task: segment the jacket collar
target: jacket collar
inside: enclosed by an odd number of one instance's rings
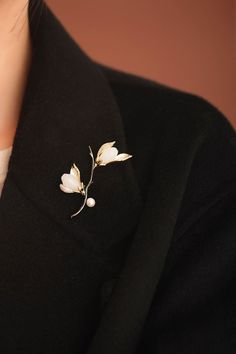
[[[68,34],[47,6],[44,4],[36,9],[29,7],[29,17],[33,48],[33,56],[20,117],[15,136],[12,153],[9,161],[8,172],[2,192],[0,203],[0,228],[7,232],[16,234],[24,240],[24,232],[34,232],[35,228],[42,228],[42,232],[47,233],[47,223],[53,225],[56,232],[62,232],[68,237],[74,237],[86,247],[96,252],[101,251],[130,234],[138,219],[142,204],[139,190],[131,159],[95,169],[94,182],[90,189],[90,195],[96,199],[95,208],[86,208],[77,216],[71,219],[71,214],[78,210],[82,202],[82,196],[77,194],[65,194],[59,188],[61,174],[68,172],[74,161],[80,169],[84,183],[88,181],[91,164],[88,146],[92,147],[94,155],[103,143],[115,140],[119,152],[133,153],[128,149],[121,117],[109,86],[96,64],[90,59]],[[52,233],[49,237],[55,237]]]

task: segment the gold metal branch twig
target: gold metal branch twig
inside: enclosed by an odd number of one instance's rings
[[[89,153],[92,159],[92,164],[90,178],[88,183],[85,189],[84,200],[82,205],[79,210],[75,213],[71,215],[71,218],[77,215],[82,211],[86,204],[88,197],[88,190],[90,186],[93,182],[93,177],[94,171],[97,166],[97,164],[95,162],[93,153],[91,147],[89,146],[90,153]]]

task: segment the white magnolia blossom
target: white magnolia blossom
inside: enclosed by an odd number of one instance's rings
[[[68,193],[79,193],[84,194],[84,185],[80,178],[80,171],[76,165],[74,163],[70,170],[70,174],[64,173],[61,177],[62,184],[60,184],[60,188],[63,192]]]
[[[118,154],[118,149],[114,147],[113,146],[115,142],[114,140],[113,142],[109,142],[104,144],[99,148],[96,159],[95,161],[98,166],[104,166],[110,163],[118,161],[124,161],[132,157],[133,156],[126,153],[122,153]]]

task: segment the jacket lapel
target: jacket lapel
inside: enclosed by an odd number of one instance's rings
[[[142,203],[140,193],[131,159],[97,168],[94,175],[94,182],[90,189],[90,196],[97,200],[94,208],[86,208],[77,216],[71,219],[70,215],[78,210],[82,202],[82,195],[64,193],[59,189],[60,178],[63,173],[68,173],[73,162],[80,168],[82,181],[86,184],[90,176],[91,160],[88,147],[90,145],[95,156],[102,143],[116,140],[115,145],[120,152],[132,153],[127,146],[121,117],[108,85],[98,68],[68,35],[62,26],[44,3],[37,16],[30,7],[29,14],[33,47],[33,57],[22,107],[6,178],[0,202],[1,220],[0,228],[11,237],[15,234],[23,242],[26,231],[32,234],[42,221],[45,226],[42,232],[47,233],[47,222],[54,225],[58,232],[62,232],[69,238],[75,238],[91,251],[100,252],[108,248],[114,243],[128,236],[138,219]],[[52,233],[48,237],[55,237]]]

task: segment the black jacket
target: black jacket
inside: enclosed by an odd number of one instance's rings
[[[89,58],[72,39],[45,3],[40,10],[41,16],[30,8],[29,12],[34,51],[19,122],[0,203],[0,353],[5,354],[160,354],[231,354],[236,353],[236,304],[236,138],[235,131],[225,116],[203,98],[152,81],[103,66]],[[63,193],[59,187],[61,175],[68,172],[74,161],[79,168],[86,182],[89,176],[91,162],[88,145],[95,153],[103,143],[114,141],[119,151],[134,155],[129,160],[97,168],[89,194],[97,201],[94,208],[86,208],[75,218],[70,217],[81,205],[81,195]]]

